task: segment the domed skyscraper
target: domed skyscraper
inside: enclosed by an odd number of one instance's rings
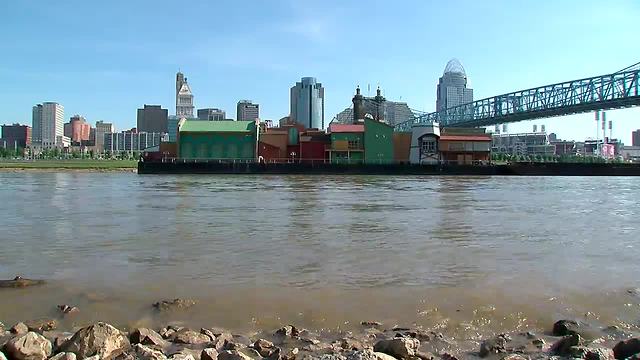
[[[461,64],[457,59],[452,59],[447,64],[443,74],[440,78],[437,87],[437,94],[436,111],[438,111],[468,103],[473,102],[473,90],[467,87],[467,76],[463,66]]]

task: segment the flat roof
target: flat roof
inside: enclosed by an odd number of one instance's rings
[[[179,129],[180,132],[251,132],[255,131],[256,127],[255,121],[215,121],[193,120],[186,120]]]

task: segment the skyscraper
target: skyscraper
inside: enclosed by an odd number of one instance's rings
[[[255,119],[259,119],[259,104],[255,104],[248,100],[242,100],[237,103],[237,118],[236,116],[237,121],[254,121]]]
[[[187,78],[179,71],[176,76],[176,116],[181,117],[189,118],[193,118],[194,110],[194,106],[193,99],[194,97],[188,84]]]
[[[290,120],[303,125],[307,128],[311,128],[324,129],[324,89],[321,83],[318,83],[314,77],[304,77],[291,88],[290,95],[291,93],[290,105],[291,109],[290,114]]]
[[[146,103],[142,109],[137,109],[137,129],[139,132],[162,133],[168,133],[168,109],[162,109],[160,105],[146,105]]]
[[[223,110],[215,108],[207,108],[203,109],[198,109],[197,112],[197,120],[212,121],[221,121],[226,120],[226,112]]]
[[[439,83],[437,86],[437,94],[436,111],[438,111],[468,103],[473,102],[473,90],[466,87],[467,83],[467,76],[463,67],[457,59],[452,59],[446,65],[443,76],[439,79]]]
[[[62,105],[54,102],[44,102],[33,107],[32,118],[33,123],[32,136],[33,142],[45,148],[53,147],[58,145],[62,146],[62,138],[64,135],[64,109]]]

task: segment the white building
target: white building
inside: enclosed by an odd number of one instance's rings
[[[436,111],[442,111],[442,110],[473,102],[473,90],[467,87],[467,76],[465,70],[457,59],[451,59],[446,66],[443,75],[439,80],[439,84],[437,86],[437,94]]]
[[[186,78],[179,71],[176,78],[176,116],[179,117],[194,118],[194,97],[189,86]]]
[[[63,147],[65,143],[61,141],[64,139],[64,109],[62,105],[54,102],[43,102],[45,103],[34,105],[32,113],[32,141],[34,144],[43,148],[49,148],[58,146]]]

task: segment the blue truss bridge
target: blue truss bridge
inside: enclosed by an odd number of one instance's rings
[[[415,119],[395,125],[395,131],[411,131],[412,125],[438,122],[443,127],[476,127],[485,126],[551,117],[562,116],[601,110],[626,108],[640,105],[640,62],[614,73],[538,87],[495,96],[454,107],[438,112],[419,114]]]

